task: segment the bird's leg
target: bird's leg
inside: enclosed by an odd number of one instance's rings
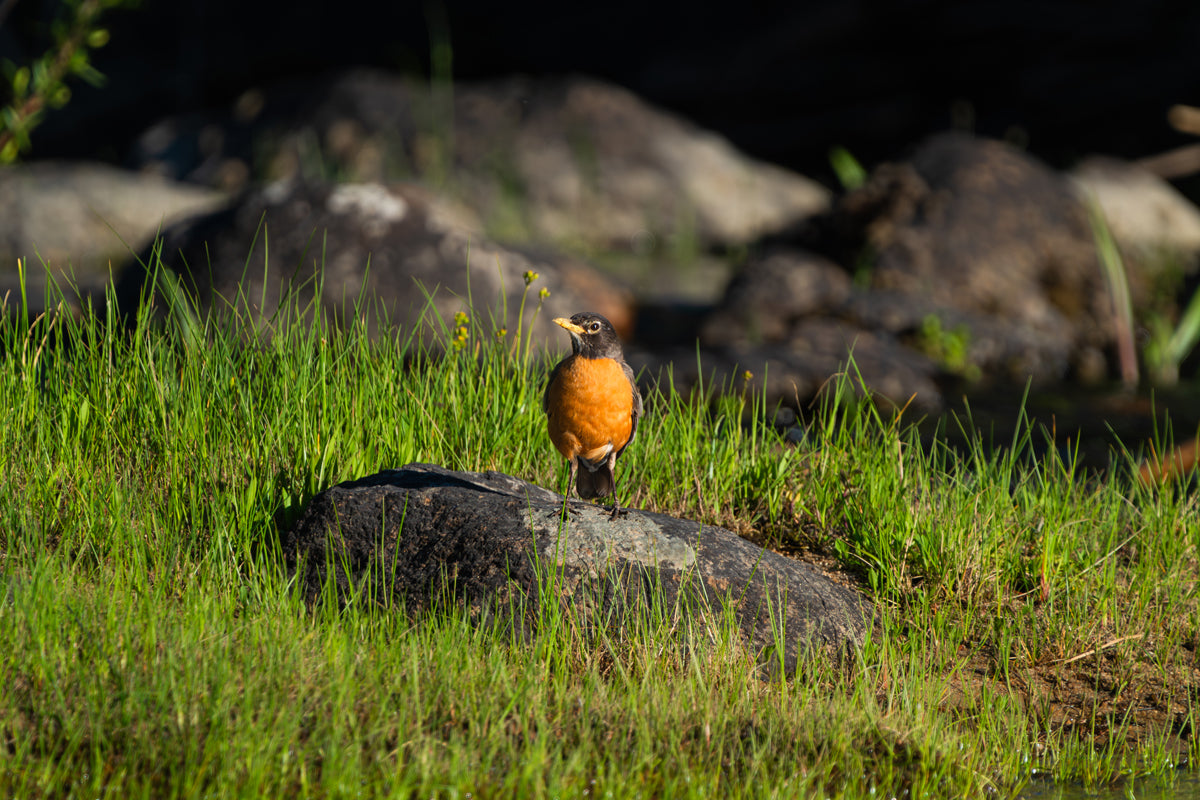
[[[613,508],[610,516],[610,520],[615,521],[621,514],[627,514],[627,510],[620,508],[616,486],[616,477],[615,468],[616,458],[615,453],[609,455],[608,463],[608,467],[613,477]]]
[[[570,492],[575,482],[578,466],[577,461],[574,457],[568,460],[568,476],[566,489],[563,494],[563,503],[560,515],[565,518],[569,513],[568,505]]]
[[[628,509],[621,508],[615,490],[613,496],[613,505],[609,520],[615,521],[619,516],[628,515]]]

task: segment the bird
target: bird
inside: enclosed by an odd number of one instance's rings
[[[566,330],[571,337],[572,353],[560,361],[551,372],[543,394],[542,406],[547,418],[549,439],[570,465],[564,504],[564,510],[573,482],[580,499],[613,497],[612,520],[622,513],[617,497],[614,470],[617,459],[634,440],[644,407],[631,367],[625,362],[616,332],[607,318],[595,312],[580,312],[568,318],[557,318],[552,321]]]

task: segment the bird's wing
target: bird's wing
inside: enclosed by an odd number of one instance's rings
[[[553,369],[548,378],[543,392],[542,403],[542,407],[544,414],[549,412],[548,404],[550,387],[551,387],[564,367],[570,356],[560,361]]]
[[[629,364],[622,361],[621,365],[624,373],[629,382],[631,388],[633,401],[632,412],[632,425],[629,439],[621,449],[622,452],[634,440],[640,418],[643,414],[643,401],[637,386],[636,380],[632,369]]]

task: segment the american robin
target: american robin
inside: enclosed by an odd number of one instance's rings
[[[543,397],[543,409],[547,415],[549,436],[556,448],[569,462],[569,474],[564,503],[573,482],[579,496],[585,500],[613,496],[613,519],[621,512],[616,495],[614,468],[617,459],[634,438],[644,407],[631,368],[624,360],[618,338],[610,322],[600,314],[585,312],[553,320],[571,335],[572,353],[557,364],[550,375]]]

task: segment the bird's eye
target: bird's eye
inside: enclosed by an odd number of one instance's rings
[[[595,333],[599,331],[601,326],[599,322],[593,321],[588,327],[590,332]]]

